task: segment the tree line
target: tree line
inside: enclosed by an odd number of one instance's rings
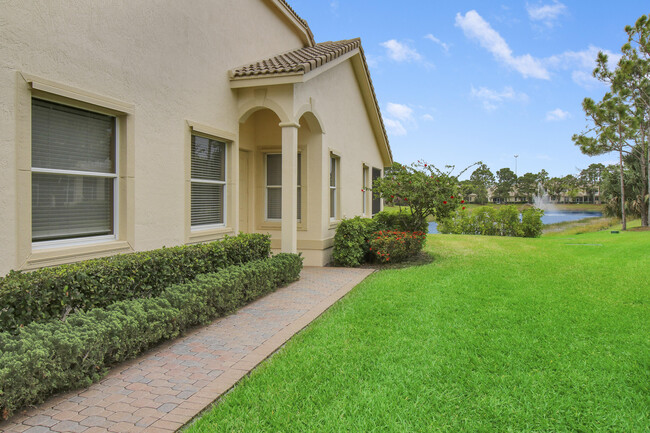
[[[624,231],[629,214],[641,215],[642,226],[647,226],[650,213],[650,202],[648,195],[650,184],[650,159],[648,140],[650,133],[650,16],[644,15],[639,18],[634,26],[626,26],[627,41],[621,48],[622,56],[616,65],[610,66],[608,56],[602,52],[598,53],[597,66],[593,72],[594,77],[608,85],[610,89],[599,102],[585,97],[582,106],[589,124],[586,130],[572,137],[573,142],[587,155],[600,155],[612,152],[617,153],[619,161],[617,169],[617,188],[612,187],[610,178],[610,193],[607,204],[608,208],[621,216]]]
[[[507,203],[511,201],[533,203],[535,196],[540,196],[547,192],[550,200],[557,203],[564,202],[574,202],[578,196],[585,202],[595,203],[600,201],[603,190],[608,191],[607,184],[612,168],[599,163],[592,164],[575,175],[570,174],[562,177],[550,177],[547,171],[543,169],[537,173],[528,173],[518,176],[509,168],[502,168],[493,173],[486,164],[480,163],[467,180],[460,181],[461,190],[464,197],[471,197],[472,202],[480,204],[491,202]]]

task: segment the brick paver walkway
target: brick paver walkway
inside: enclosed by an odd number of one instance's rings
[[[189,421],[300,330],[312,321],[373,271],[364,269],[324,268],[307,267],[302,271],[301,279],[243,308],[235,314],[218,320],[183,337],[158,348],[135,360],[120,365],[108,374],[105,379],[83,390],[78,390],[52,399],[40,406],[0,424],[0,431],[37,433],[54,432],[173,432]]]

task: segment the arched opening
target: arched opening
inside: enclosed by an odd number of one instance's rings
[[[281,121],[275,112],[267,108],[260,107],[247,115],[244,122],[240,123],[239,142],[239,230],[243,232],[271,232],[280,230],[277,221],[277,202],[274,202],[279,185],[275,185],[278,181],[276,172],[272,173],[271,179],[267,179],[267,165],[270,157],[272,165],[277,161],[275,156],[282,153],[282,132],[279,125]],[[272,206],[270,218],[268,206]],[[272,202],[268,203],[269,191]]]
[[[249,110],[240,125],[239,136],[239,172],[238,176],[239,196],[239,230],[243,232],[253,232],[270,233],[272,237],[272,247],[274,251],[287,250],[287,236],[295,247],[304,254],[322,254],[323,247],[317,242],[323,239],[326,230],[325,209],[326,199],[324,161],[327,151],[323,148],[321,124],[312,112],[303,113],[297,123],[285,122],[270,108],[260,107],[252,112]],[[289,158],[282,150],[295,149],[293,157]],[[287,220],[289,214],[293,215],[294,221]]]

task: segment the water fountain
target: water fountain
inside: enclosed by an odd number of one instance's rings
[[[555,206],[551,201],[548,193],[541,183],[538,183],[537,194],[533,198],[534,202],[534,206],[547,212],[551,211],[552,212],[558,210]]]

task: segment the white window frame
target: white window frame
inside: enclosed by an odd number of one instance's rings
[[[275,222],[279,221],[283,218],[268,218],[268,188],[278,189],[277,188],[281,189],[283,185],[273,185],[269,186],[267,183],[268,179],[268,161],[267,157],[270,155],[283,155],[280,153],[272,153],[274,152],[264,154],[264,166],[265,170],[264,174],[265,190],[265,221]],[[302,173],[300,173],[300,183],[297,183],[297,193],[300,198],[300,202],[302,205],[302,198],[300,195],[302,192]],[[302,206],[297,206],[297,213],[300,213],[300,219],[296,214],[297,221],[300,222],[302,221]],[[302,172],[302,164],[303,166],[302,156],[301,152],[298,152],[297,157],[301,160],[300,166]]]
[[[192,183],[211,184],[223,185],[223,223],[192,225],[190,227],[191,232],[194,232],[213,229],[226,227],[227,223],[227,186],[229,141],[221,138],[199,133],[192,131],[190,138],[190,225],[191,223],[191,208],[192,204],[191,199],[191,187]],[[197,136],[221,142],[225,144],[224,149],[224,181],[211,180],[191,177],[191,144],[192,136]]]
[[[297,212],[300,216],[296,215],[298,223],[302,221],[302,195],[301,197],[302,191],[302,168],[303,164],[301,152],[298,152],[297,156],[297,160],[301,163],[296,165],[299,167],[297,178],[300,179],[300,182],[297,182],[297,196],[299,199],[300,206],[297,205]]]
[[[31,241],[32,250],[38,250],[59,247],[79,246],[114,241],[119,238],[119,205],[120,201],[119,192],[119,175],[120,169],[119,165],[120,157],[120,124],[119,120],[116,116],[99,111],[94,111],[77,107],[73,104],[63,104],[59,102],[50,101],[46,98],[38,97],[31,97],[32,102],[35,99],[53,103],[89,112],[105,115],[113,118],[115,134],[115,139],[113,143],[115,159],[115,166],[114,173],[91,172],[87,171],[31,167],[31,173],[41,173],[80,176],[89,176],[113,179],[113,221],[112,234],[95,236],[81,237],[74,237],[62,239],[43,241]],[[32,208],[32,202],[28,205]]]
[[[330,206],[330,210],[329,214],[330,218],[330,221],[336,221],[338,218],[338,193],[339,173],[340,167],[339,158],[333,154],[330,154],[329,187]],[[334,170],[334,176],[332,177],[332,167]],[[334,181],[334,185],[332,185],[332,178]],[[332,197],[332,190],[335,193]],[[332,209],[334,214],[332,217]]]
[[[265,220],[267,221],[276,222],[281,221],[281,217],[279,218],[268,218],[268,189],[282,189],[282,184],[276,185],[268,185],[268,156],[273,155],[283,155],[280,153],[276,153],[270,152],[272,153],[264,153],[264,173],[265,195]],[[282,203],[279,204],[282,206]]]
[[[367,196],[368,187],[369,167],[363,164],[362,169],[362,202],[363,200],[362,209],[362,213],[364,216],[367,215],[368,199],[367,201],[368,194]]]

